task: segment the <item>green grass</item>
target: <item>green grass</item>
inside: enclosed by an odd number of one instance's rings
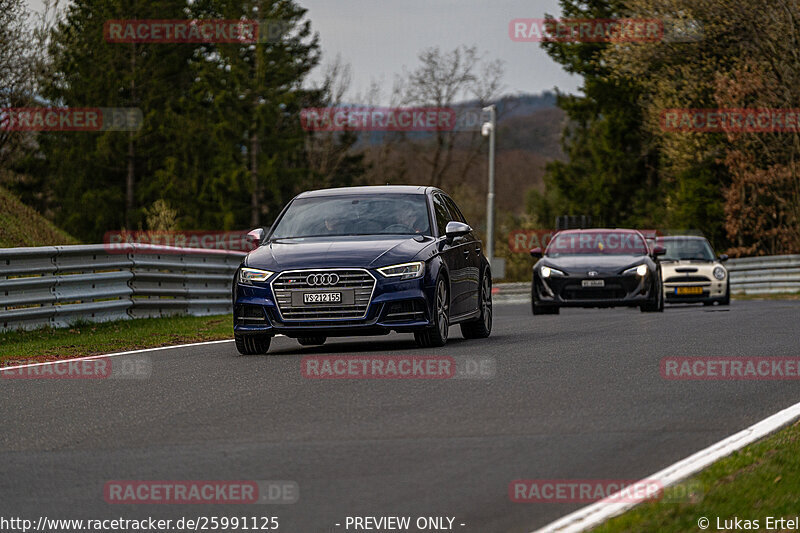
[[[78,241],[54,225],[48,220],[33,209],[25,205],[14,195],[4,188],[0,186],[0,248],[9,247],[22,247],[55,245],[78,244]]]
[[[800,292],[785,292],[787,293],[765,294],[752,294],[748,295],[742,294],[732,294],[732,299],[737,300],[800,300]]]
[[[0,361],[21,359],[39,361],[59,359],[195,342],[228,339],[233,338],[231,314],[207,317],[178,317],[125,320],[103,323],[79,323],[70,328],[47,328],[29,331],[0,332]]]
[[[707,531],[717,531],[717,517],[723,526],[725,519],[759,520],[759,528],[766,528],[765,517],[795,518],[799,514],[800,488],[800,421],[717,462],[686,483],[699,486],[699,496],[694,503],[667,503],[655,501],[642,504],[628,512],[612,519],[594,530],[601,532],[674,532],[701,531],[697,521],[704,516],[711,522]]]

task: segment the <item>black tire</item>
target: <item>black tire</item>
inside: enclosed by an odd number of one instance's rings
[[[533,315],[558,315],[560,312],[560,308],[556,306],[538,305],[536,303],[532,303],[532,311]]]
[[[730,305],[730,281],[728,280],[726,284],[726,292],[725,296],[719,303],[719,305]]]
[[[414,333],[417,344],[421,347],[440,347],[446,344],[449,332],[449,312],[450,304],[448,287],[444,279],[440,277],[437,282],[435,294],[434,310],[434,326],[425,329]]]
[[[662,283],[657,283],[656,286],[657,291],[656,302],[649,302],[640,306],[641,312],[663,312],[665,304],[664,289]]]
[[[309,336],[307,337],[298,337],[297,340],[301,346],[314,346],[323,345],[328,338],[324,336]]]
[[[558,306],[537,304],[537,301],[535,297],[535,290],[532,285],[531,300],[531,308],[533,316],[534,315],[559,314],[560,309]]]
[[[460,325],[462,336],[466,339],[488,338],[491,332],[493,315],[492,306],[492,291],[491,275],[488,268],[484,270],[481,282],[481,286],[479,292],[479,302],[480,314],[476,319],[465,322]]]
[[[255,355],[266,354],[270,347],[272,337],[269,335],[258,334],[244,335],[235,334],[235,345],[240,355]]]

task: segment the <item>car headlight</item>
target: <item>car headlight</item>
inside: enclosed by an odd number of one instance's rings
[[[540,269],[540,273],[543,278],[548,278],[552,275],[565,276],[564,272],[547,266],[542,266]]]
[[[718,266],[714,268],[713,273],[714,277],[718,280],[722,280],[726,277],[726,272],[724,268],[720,266]]]
[[[265,282],[268,278],[274,274],[274,272],[263,270],[244,267],[239,272],[239,282],[246,284],[252,284],[252,282]]]
[[[424,274],[425,268],[425,263],[420,261],[421,262],[414,262],[406,263],[379,268],[376,270],[385,277],[394,278],[401,280],[418,278]]]
[[[642,264],[637,266],[627,269],[621,274],[626,275],[630,275],[635,274],[643,278],[648,272],[648,268],[646,264]]]

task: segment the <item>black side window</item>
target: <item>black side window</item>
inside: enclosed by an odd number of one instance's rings
[[[436,223],[439,236],[444,236],[447,223],[452,220],[454,220],[447,206],[445,199],[439,194],[433,194],[434,209],[436,218]]]
[[[467,223],[464,216],[451,198],[446,195],[444,198],[452,217],[451,220],[460,221],[458,222]]]

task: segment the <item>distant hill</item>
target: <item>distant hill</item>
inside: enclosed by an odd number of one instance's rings
[[[537,109],[531,109],[526,114],[516,113],[498,122],[497,151],[516,150],[529,152],[550,159],[564,159],[561,143],[561,135],[567,120],[564,112],[558,107],[542,107]]]
[[[561,146],[561,136],[567,121],[565,113],[556,106],[556,95],[550,91],[537,95],[523,94],[504,97],[497,102],[498,118],[496,170],[496,204],[499,216],[503,214],[521,215],[525,213],[526,192],[532,189],[543,191],[545,168],[549,161],[566,159]],[[412,132],[406,136],[413,144],[381,145],[386,137],[394,134],[383,132],[363,133],[356,149],[364,149],[370,168],[365,181],[370,184],[393,183],[423,184],[428,182],[434,148],[433,134],[425,132]],[[485,215],[485,199],[487,184],[488,142],[479,139],[481,153],[475,158],[471,148],[480,134],[475,130],[456,135],[449,171],[442,177],[441,186],[453,195],[469,220],[481,220]],[[456,103],[452,108],[472,111],[479,107],[476,101]]]
[[[0,248],[74,244],[78,244],[77,240],[58,228],[32,208],[25,205],[13,194],[4,188],[0,186]]]
[[[497,151],[507,150],[529,152],[550,159],[564,159],[560,143],[561,135],[566,120],[564,112],[556,106],[556,94],[549,91],[538,94],[523,94],[506,96],[497,101],[498,122]],[[386,138],[394,134],[379,131],[360,134],[356,147],[378,146],[384,143]],[[460,102],[451,106],[457,111],[474,109],[480,106],[475,100]],[[434,137],[430,132],[410,132],[405,134],[407,138],[417,141]],[[357,104],[349,103],[344,106],[361,107]]]
[[[550,91],[546,91],[540,94],[527,94],[509,95],[502,98],[496,103],[498,114],[500,118],[499,122],[517,117],[530,115],[537,111],[556,107],[556,94]],[[478,101],[468,101],[460,104],[458,106],[471,107],[477,107]]]

